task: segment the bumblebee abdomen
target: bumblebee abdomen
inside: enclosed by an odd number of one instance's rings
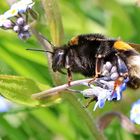
[[[136,77],[130,77],[130,79],[128,83],[128,85],[130,88],[137,89],[140,87],[140,79]]]
[[[127,59],[128,64],[127,64],[129,71],[130,80],[128,84],[128,86],[130,86],[132,88],[136,89],[140,87],[140,55],[131,55],[133,56],[129,56]]]

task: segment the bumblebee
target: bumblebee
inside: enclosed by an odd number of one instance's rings
[[[115,81],[114,90],[117,85],[121,84],[121,82],[126,78],[124,77],[129,77],[129,82],[126,84],[130,87],[135,89],[139,88],[140,84],[140,54],[133,48],[140,46],[139,44],[129,43],[124,42],[119,39],[111,39],[106,37],[106,36],[99,34],[82,34],[84,35],[79,35],[71,39],[67,44],[60,47],[54,47],[54,48],[53,52],[49,52],[52,54],[52,68],[55,73],[56,71],[61,72],[63,68],[67,69],[68,81],[69,86],[72,79],[72,72],[76,73],[80,73],[85,76],[88,77],[93,77],[93,81],[97,78],[102,77],[101,73],[103,65],[107,62],[109,61],[110,62],[117,67],[117,69],[119,76]]]
[[[68,77],[68,81],[69,85],[72,78],[72,72],[76,73],[80,73],[85,76],[90,77],[95,77],[92,79],[103,76],[101,74],[101,72],[103,64],[107,62],[108,61],[117,66],[117,69],[119,74],[119,78],[116,80],[116,84],[119,84],[121,78],[120,77],[124,77],[124,79],[127,75],[129,78],[128,86],[135,89],[139,88],[140,84],[140,54],[133,48],[140,45],[137,44],[129,43],[124,42],[119,39],[110,39],[100,34],[86,34],[82,35],[79,35],[71,39],[68,43],[68,44],[64,45],[61,47],[55,48],[52,54],[52,68],[54,72],[59,71],[61,71],[61,69],[65,68],[67,69]]]

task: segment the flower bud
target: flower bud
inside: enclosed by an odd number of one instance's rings
[[[16,25],[16,26],[13,27],[13,30],[18,33],[20,31],[20,27]]]
[[[110,71],[111,67],[112,69],[112,64],[110,62],[106,62],[105,66],[106,70]]]
[[[29,25],[25,25],[23,28],[23,31],[28,31],[29,29]]]
[[[29,32],[22,32],[18,34],[19,38],[23,40],[25,40],[29,38],[31,36]]]
[[[116,71],[115,73],[111,74],[111,78],[113,81],[117,79],[119,75],[118,74]]]
[[[23,18],[21,17],[17,19],[16,23],[21,26],[24,25],[25,22]]]
[[[8,19],[6,19],[3,23],[3,27],[6,29],[11,29],[13,27],[13,23]]]
[[[114,66],[111,68],[111,72],[109,73],[113,73],[117,72],[117,68],[118,67]]]
[[[102,73],[103,76],[108,76],[109,75],[109,71],[105,69]]]

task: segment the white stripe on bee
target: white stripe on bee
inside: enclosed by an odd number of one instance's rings
[[[65,53],[62,51],[57,54],[62,55]]]
[[[136,56],[131,56],[127,58],[129,71],[131,77],[132,75],[134,78],[134,76],[138,78],[140,78],[140,55],[134,55]]]

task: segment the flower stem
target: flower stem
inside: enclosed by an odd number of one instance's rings
[[[69,89],[69,85],[68,84],[64,84],[64,85],[57,86],[53,88],[43,91],[42,92],[33,94],[32,97],[34,99],[42,99],[46,98],[50,96],[54,96],[55,94],[59,94],[57,93],[67,89],[68,87]],[[91,77],[90,79],[86,79],[73,81],[71,83],[71,87],[75,86],[82,85],[83,81],[85,83],[86,81],[88,86],[88,82],[93,79]]]

